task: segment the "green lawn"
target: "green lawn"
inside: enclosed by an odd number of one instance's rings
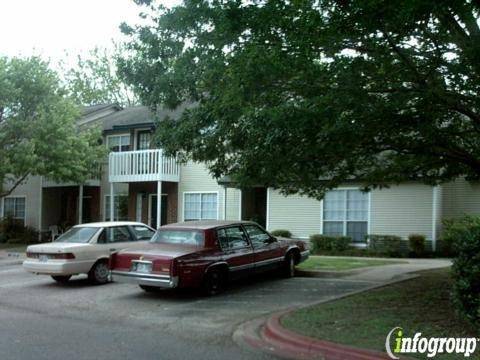
[[[3,250],[10,252],[25,252],[28,245],[20,244],[12,244],[0,243],[0,251]]]
[[[405,263],[404,261],[375,260],[367,259],[339,258],[330,258],[314,256],[310,256],[307,260],[301,263],[296,269],[303,270],[322,270],[335,271],[348,270],[365,267],[374,266],[378,266]]]
[[[449,274],[449,268],[422,272],[420,278],[410,280],[324,304],[320,304],[293,312],[282,320],[284,326],[296,332],[309,336],[364,348],[383,351],[387,334],[393,328],[399,326],[403,328],[405,336],[412,336],[416,332],[421,332],[424,337],[480,337],[480,329],[474,327],[456,316],[450,301],[451,281]],[[460,355],[437,355],[435,359],[458,359]],[[480,359],[480,349],[478,349],[470,359]]]

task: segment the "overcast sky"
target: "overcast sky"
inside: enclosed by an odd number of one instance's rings
[[[51,59],[54,63],[64,57],[64,49],[70,54],[86,52],[96,46],[108,46],[112,39],[120,40],[122,37],[119,28],[120,23],[124,21],[131,25],[138,22],[138,14],[141,9],[131,0],[0,0],[0,55],[14,56],[35,54]],[[165,5],[169,6],[176,1],[172,0],[164,0]]]

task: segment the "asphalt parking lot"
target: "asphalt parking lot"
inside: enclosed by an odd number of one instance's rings
[[[177,359],[267,359],[271,356],[241,348],[232,341],[231,336],[237,326],[248,320],[283,309],[315,302],[371,286],[371,282],[334,279],[304,278],[282,279],[269,275],[234,283],[223,294],[210,298],[202,297],[194,291],[163,291],[153,294],[144,292],[134,285],[113,283],[101,286],[91,286],[85,277],[75,277],[66,285],[57,284],[47,276],[37,276],[24,272],[19,264],[3,264],[0,260],[0,356],[1,360],[18,359]]]

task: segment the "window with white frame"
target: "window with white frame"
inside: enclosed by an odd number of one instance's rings
[[[213,219],[218,219],[218,193],[184,193],[184,221],[202,220]]]
[[[25,197],[5,197],[4,200],[4,204],[3,217],[10,217],[17,220],[23,224],[25,224],[25,212],[26,204]]]
[[[111,135],[107,136],[107,147],[113,152],[120,152],[129,151],[130,149],[130,135]]]
[[[123,221],[128,220],[128,195],[118,194],[120,195],[114,195],[114,221]],[[110,195],[105,195],[105,207],[104,211],[105,217],[105,221],[110,221]]]
[[[323,202],[323,234],[337,236],[347,236],[351,237],[353,242],[364,242],[368,231],[368,193],[357,190],[334,190],[326,193]]]

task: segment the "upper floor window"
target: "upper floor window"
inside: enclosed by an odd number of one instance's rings
[[[120,152],[129,151],[130,149],[130,135],[110,135],[108,136],[107,137],[107,146],[111,151],[116,152]]]
[[[216,193],[184,193],[184,221],[198,220],[217,219],[218,217],[218,204],[217,200],[218,194]]]
[[[323,234],[337,236],[347,236],[351,237],[353,242],[364,242],[368,231],[368,193],[362,192],[358,190],[334,190],[326,193],[323,203]]]
[[[17,220],[23,224],[25,224],[25,210],[26,206],[25,197],[5,197],[4,200],[4,206],[3,217],[10,217]]]
[[[145,130],[143,131],[139,131],[137,134],[137,150],[145,150],[150,149],[151,141],[151,134],[150,130]]]

